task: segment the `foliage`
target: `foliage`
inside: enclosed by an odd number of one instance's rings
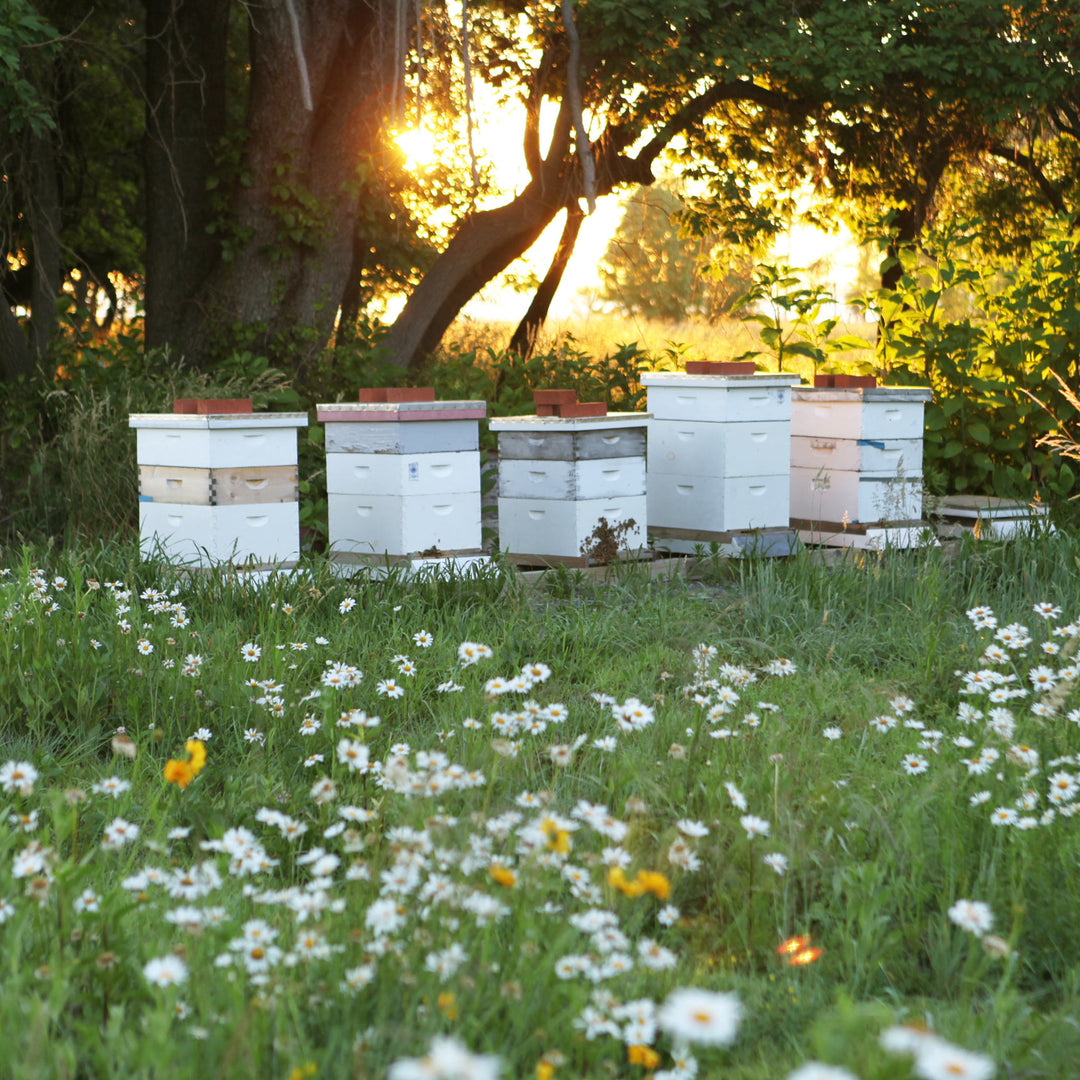
[[[1059,221],[1008,271],[972,262],[968,254],[974,230],[957,227],[936,231],[927,242],[925,259],[908,247],[899,253],[903,273],[896,289],[872,292],[863,303],[881,321],[876,363],[890,381],[931,386],[935,400],[927,407],[924,467],[928,481],[943,490],[1059,500],[1076,492],[1077,472],[1042,440],[1060,425],[1076,420],[1072,406],[1065,401],[1056,418],[1040,404],[1053,389],[1055,375],[1073,390],[1080,379],[1080,310],[1078,234],[1068,221]],[[951,318],[943,310],[950,293],[967,294],[970,313]]]
[[[475,346],[465,349],[450,347],[441,351],[420,377],[435,388],[437,398],[487,401],[489,416],[525,415],[534,411],[533,390],[546,388],[575,389],[579,401],[604,401],[612,411],[639,411],[643,409],[646,395],[638,380],[639,370],[651,367],[674,367],[678,351],[671,349],[663,356],[653,356],[635,343],[619,344],[613,352],[598,357],[580,347],[572,334],[568,333],[545,351],[537,351],[525,361],[516,353],[489,346]]]
[[[44,100],[32,70],[34,55],[44,53],[44,59],[56,52],[57,32],[47,19],[40,14],[29,0],[1,0],[0,5],[0,114],[8,133],[18,134],[27,129],[40,137],[55,123],[50,110],[51,102]]]
[[[55,275],[63,293],[55,299],[59,305],[76,298],[80,318],[89,326],[110,322],[120,313],[116,286],[120,278],[134,282],[141,272],[144,221],[140,167],[143,109],[127,41],[138,20],[129,21],[121,1],[90,5],[66,3],[23,4],[22,0],[6,0],[0,22],[0,43],[26,33],[20,61],[8,55],[0,44],[0,66],[14,81],[0,80],[0,166],[6,180],[0,195],[0,233],[7,262],[0,269],[0,282],[23,311],[32,308],[32,274]],[[58,230],[62,254],[56,267],[36,266],[35,223],[44,214]],[[55,186],[59,205],[50,208],[46,192]]]
[[[0,222],[17,281],[5,272],[6,297],[21,320],[30,306],[25,283],[38,260],[96,316],[99,300],[114,314],[117,273],[132,281],[146,269],[151,344],[167,341],[195,362],[215,362],[232,352],[217,332],[236,316],[268,331],[255,350],[285,365],[290,350],[279,327],[306,326],[305,359],[319,354],[343,314],[342,341],[358,316],[375,317],[387,292],[436,278],[445,294],[400,316],[436,336],[463,302],[536,238],[522,220],[555,216],[585,193],[567,105],[568,41],[559,10],[502,0],[469,6],[465,19],[439,5],[418,6],[419,26],[400,3],[300,4],[315,98],[308,110],[278,76],[294,58],[289,4],[275,0],[254,20],[247,4],[220,0],[200,8],[123,0],[6,0],[0,26],[0,105],[11,129],[37,137],[45,173],[56,187],[58,229],[33,232],[27,211],[48,186],[34,183],[25,144],[9,137],[3,146],[4,174],[12,178]],[[1019,146],[1032,132],[1053,183],[1067,191],[1071,154],[1057,144],[1075,80],[1078,4],[1025,0],[1005,6],[981,0],[813,0],[794,12],[788,0],[745,0],[717,5],[695,0],[592,0],[573,9],[584,57],[577,71],[603,190],[648,180],[664,146],[676,148],[679,173],[712,181],[712,205],[700,200],[682,223],[711,249],[716,235],[748,242],[773,229],[807,180],[831,213],[842,204],[900,205],[910,213],[912,237],[929,217],[943,173],[980,160],[989,145]],[[490,170],[470,158],[462,132],[491,99],[500,112],[524,101],[530,181],[513,212],[485,218],[496,196]],[[425,128],[440,144],[438,160],[409,172],[392,139],[402,125]],[[540,112],[559,111],[561,137],[540,150]],[[479,219],[492,226],[482,244],[450,242]],[[413,363],[415,334],[404,332],[398,364]],[[463,86],[465,61],[480,92],[469,102]],[[159,280],[176,291],[176,305],[159,305]],[[39,295],[35,322],[48,325],[49,306]],[[45,235],[62,240],[60,255],[43,249]]]
[[[269,368],[265,359],[239,352],[213,374],[196,372],[170,359],[167,352],[143,352],[138,337],[119,335],[104,345],[72,353],[57,375],[40,369],[31,378],[0,384],[0,482],[2,489],[0,537],[67,537],[72,540],[137,534],[138,496],[135,433],[127,424],[130,413],[171,411],[173,397],[252,397],[259,409],[275,404],[295,407],[296,400],[282,374]]]
[[[754,269],[752,285],[736,305],[746,313],[741,316],[743,321],[760,326],[759,338],[776,361],[778,373],[796,356],[810,361],[813,376],[839,353],[868,348],[865,339],[852,334],[833,335],[841,320],[836,316],[821,317],[826,305],[836,306],[836,299],[822,285],[802,285],[801,271],[784,264],[764,263]],[[742,355],[749,358],[762,355],[762,350],[751,350]],[[754,309],[764,307],[765,311]]]
[[[1076,777],[1050,763],[1080,751],[1075,663],[1077,535],[1050,537],[862,557],[827,568],[808,559],[739,561],[721,577],[659,583],[642,574],[562,597],[528,592],[495,573],[464,580],[339,580],[316,558],[299,574],[259,585],[140,563],[133,543],[57,553],[40,547],[8,551],[0,575],[0,649],[20,662],[0,666],[0,811],[0,935],[8,962],[0,1003],[13,1077],[113,1074],[174,1080],[207,1076],[381,1077],[443,1035],[504,1060],[500,1076],[638,1076],[626,1046],[649,1047],[665,1067],[682,1054],[662,1024],[627,1025],[682,987],[736,994],[744,1008],[732,1045],[690,1048],[699,1075],[777,1080],[814,1058],[869,1080],[908,1080],[927,1071],[880,1045],[882,1031],[902,1022],[978,1052],[982,1074],[1068,1076],[1076,1060],[1080,941]],[[206,759],[182,791],[164,774],[195,736]],[[985,902],[994,930],[976,937],[949,913],[963,898]],[[1007,708],[987,702],[988,670],[1030,691]],[[1005,661],[979,663],[996,627],[1012,629]],[[531,671],[528,691],[498,686]]]
[[[685,204],[671,186],[659,184],[639,188],[623,200],[623,215],[600,264],[600,298],[628,317],[643,316],[672,322],[694,318],[710,323],[731,312],[749,283],[750,258],[740,254],[715,231],[690,233],[679,224]]]

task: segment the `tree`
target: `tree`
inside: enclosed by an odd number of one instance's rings
[[[115,4],[103,0],[98,21],[84,26],[86,11],[77,3],[52,2],[34,7],[26,0],[3,0],[0,23],[0,159],[0,230],[5,258],[0,265],[0,287],[7,303],[0,305],[0,374],[7,377],[28,373],[44,356],[58,327],[58,306],[66,296],[72,322],[89,319],[101,299],[106,322],[115,315],[119,301],[110,274],[135,275],[140,268],[138,210],[138,129],[132,131],[130,81],[122,51],[108,33]],[[21,309],[30,315],[22,321],[15,314]]]
[[[685,203],[668,184],[657,183],[651,187],[640,187],[624,200],[624,214],[600,265],[601,297],[629,316],[641,315],[667,321],[681,321],[694,318],[712,322],[730,311],[751,282],[751,258],[716,234],[689,236],[680,228],[679,219]]]
[[[137,0],[3,1],[18,10],[57,15],[59,60],[44,73],[69,72],[68,91],[44,76],[31,82],[57,132],[67,103],[87,97],[80,50],[89,38],[110,69],[131,71],[105,47],[110,40],[145,60],[135,84],[121,81],[127,98],[145,102],[145,169],[136,182],[146,207],[121,214],[145,228],[146,341],[168,344],[191,363],[206,364],[237,342],[292,364],[321,350],[331,338],[340,312],[358,313],[386,250],[397,251],[400,278],[418,282],[386,338],[387,356],[403,369],[415,369],[468,299],[527,250],[548,224],[567,212],[566,249],[582,205],[626,185],[650,185],[659,159],[678,145],[680,169],[713,177],[716,231],[745,234],[768,223],[757,202],[763,179],[782,190],[811,175],[826,197],[892,203],[906,232],[916,234],[930,216],[942,177],[959,161],[1013,147],[1012,166],[1035,182],[1012,138],[1023,118],[1042,114],[1074,90],[1080,0],[865,0],[723,0],[595,0],[538,5],[519,0],[473,0],[455,19],[436,0],[424,7],[405,0]],[[500,206],[480,206],[479,180],[440,189],[457,220],[428,266],[396,164],[389,137],[408,86],[436,93],[443,113],[470,112],[463,86],[481,79],[523,114],[523,152],[531,181]],[[68,179],[79,172],[56,136],[13,150],[20,129],[6,125],[4,159],[23,161],[23,197],[9,200],[7,255],[38,276],[29,308],[39,355],[53,333],[49,305],[83,255],[67,239],[81,203]],[[24,70],[46,57],[40,31],[20,31],[13,47]],[[0,325],[10,327],[20,303],[5,281],[9,304]],[[0,93],[19,85],[8,73]]]
[[[235,325],[248,329],[254,346],[274,350],[321,347],[329,339],[357,259],[356,234],[364,199],[364,167],[376,156],[400,56],[395,23],[402,5],[389,0],[271,0],[246,9],[249,22],[247,101],[236,154],[237,170],[222,220],[213,220],[213,184],[221,178],[212,154],[226,106],[224,77],[230,0],[147,0],[147,126],[151,149],[147,163],[147,189],[152,195],[147,230],[147,342],[169,344],[192,363],[208,363],[217,341]]]
[[[534,181],[505,206],[468,217],[409,300],[387,339],[394,362],[408,367],[435,344],[465,299],[522,252],[557,213],[587,197],[587,159],[592,159],[597,195],[631,183],[651,184],[653,164],[677,138],[688,145],[683,157],[717,182],[707,228],[727,232],[732,221],[746,233],[776,227],[752,205],[763,178],[790,190],[811,176],[825,197],[892,205],[900,241],[917,236],[929,221],[941,179],[954,162],[988,150],[1021,117],[1044,109],[1074,83],[1080,4],[1030,0],[1006,6],[984,0],[896,0],[858,4],[824,0],[792,6],[785,0],[714,4],[688,0],[660,5],[595,0],[575,12],[582,50],[579,69],[570,62],[569,33],[549,13],[534,25],[533,42],[542,50],[540,62],[522,65],[518,73],[526,87],[525,155]],[[577,141],[569,92],[580,75],[582,98],[597,131],[587,146]],[[535,119],[542,99],[560,104],[554,137],[542,154]]]

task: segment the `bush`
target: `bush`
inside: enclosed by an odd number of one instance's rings
[[[956,227],[931,235],[921,256],[911,247],[899,252],[903,273],[895,289],[874,291],[860,303],[878,318],[881,328],[877,352],[878,367],[891,382],[931,386],[935,398],[926,411],[924,469],[928,481],[940,492],[962,492],[1061,501],[1077,493],[1077,473],[1044,438],[1077,418],[1076,410],[1065,400],[1051,412],[1047,407],[1057,387],[1055,375],[1073,392],[1080,386],[1080,233],[1062,221],[1032,245],[1029,254],[1009,270],[976,264],[969,255],[975,231]],[[965,313],[949,314],[958,296],[967,300]]]
[[[125,346],[82,351],[78,358],[60,366],[55,376],[41,370],[30,378],[0,385],[0,538],[119,537],[137,532],[138,487],[135,432],[127,426],[130,413],[171,411],[173,397],[253,397],[258,408],[276,403],[294,408],[296,399],[282,374],[268,367],[264,359],[237,353],[212,374],[184,367],[160,349],[145,354],[134,338]]]

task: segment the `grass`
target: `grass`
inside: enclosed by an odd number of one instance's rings
[[[629,571],[605,587],[559,574],[547,591],[528,591],[492,573],[453,581],[340,581],[315,562],[299,577],[255,588],[139,562],[134,546],[102,544],[83,551],[9,550],[0,588],[0,809],[9,825],[0,836],[0,1019],[7,1038],[3,1076],[489,1076],[486,1061],[416,1063],[438,1035],[452,1036],[473,1054],[499,1055],[504,1077],[692,1076],[676,1033],[679,987],[737,995],[743,1013],[731,1045],[693,1045],[698,1075],[767,1080],[820,1060],[867,1080],[913,1077],[914,1059],[882,1052],[879,1033],[897,1024],[919,1024],[980,1056],[964,1075],[1070,1076],[1080,1043],[1073,1019],[1080,1004],[1080,840],[1071,819],[1080,740],[1071,637],[1053,628],[1075,626],[1080,537],[1065,533],[1003,545],[969,542],[958,550],[860,555],[827,569],[805,558],[708,563],[698,581],[651,582]],[[964,614],[979,604],[993,609],[999,627],[1023,622],[1032,638],[989,669],[1013,674],[1029,694],[997,706],[962,689],[994,634]],[[947,913],[962,898],[989,904],[997,939],[965,932]],[[164,777],[167,761],[187,762],[197,736],[207,761],[184,789]],[[1030,671],[1058,670],[1058,689],[1035,694]],[[536,682],[507,692],[498,683],[537,663]],[[792,937],[802,941],[793,966],[777,948]],[[935,1075],[924,1037],[919,1076]],[[1064,609],[1046,620],[1032,610],[1043,601]],[[1036,716],[1031,705],[1054,699],[1052,715]],[[963,705],[985,714],[965,723]]]
[[[548,320],[534,350],[540,354],[556,349],[561,342],[572,341],[578,349],[591,356],[600,357],[610,354],[621,344],[636,343],[650,358],[670,360],[676,368],[687,359],[730,360],[752,350],[761,353],[757,358],[759,370],[777,371],[776,359],[761,341],[758,325],[728,315],[711,324],[699,321],[674,322],[611,314],[593,313],[582,317]],[[452,356],[467,350],[504,349],[517,324],[460,319],[451,327],[444,344]],[[830,361],[830,368],[871,361],[875,324],[855,320],[838,324],[833,336],[853,335],[865,338],[872,349],[839,351]],[[812,383],[812,363],[804,357],[792,356],[785,359],[784,371],[799,373]],[[788,327],[784,332],[785,340],[791,331]]]

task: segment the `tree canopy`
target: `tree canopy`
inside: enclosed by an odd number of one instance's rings
[[[145,339],[203,367],[236,346],[254,348],[292,367],[347,336],[384,279],[408,288],[408,301],[385,337],[387,356],[403,369],[419,364],[469,298],[528,250],[550,222],[624,186],[649,185],[663,155],[709,187],[689,223],[736,241],[774,226],[795,188],[809,180],[819,193],[821,213],[864,207],[893,208],[901,241],[918,236],[960,172],[980,168],[988,203],[1011,187],[1035,208],[1068,206],[1075,188],[1080,0],[727,0],[591,0],[587,2],[342,0],[0,0],[0,221],[5,244],[0,321],[1,372],[9,377],[48,357],[57,329],[57,303],[82,305],[83,318],[104,322],[117,307],[117,282],[132,282],[145,309]],[[528,183],[497,205],[483,200],[485,178],[463,147],[457,167],[421,176],[407,174],[391,135],[418,101],[448,144],[482,122],[472,90],[481,83],[520,120]],[[427,212],[442,207],[446,231],[431,228]]]
[[[730,311],[752,282],[752,257],[715,232],[688,236],[680,226],[679,215],[685,210],[685,203],[667,183],[659,182],[649,187],[640,187],[624,200],[622,217],[599,267],[601,286],[599,298],[627,316],[643,316],[673,322],[695,319],[712,322]]]

